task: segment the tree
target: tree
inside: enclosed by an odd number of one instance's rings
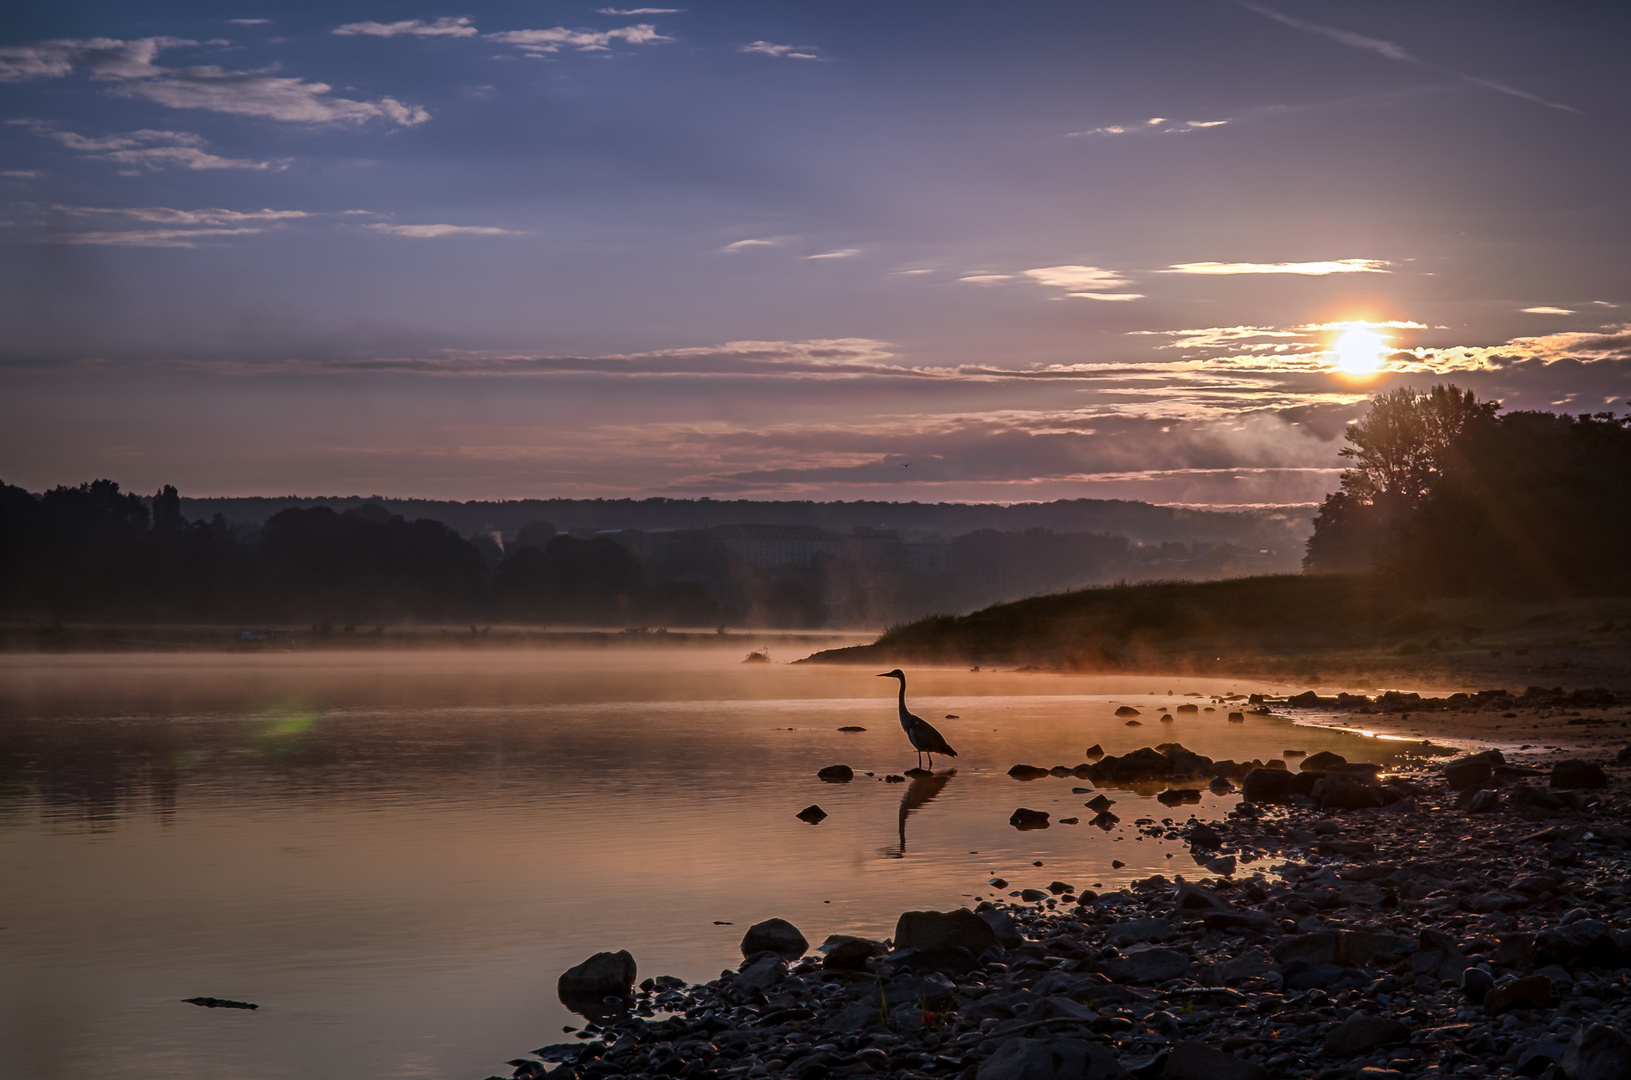
[[[1426,394],[1408,386],[1375,396],[1365,417],[1346,428],[1348,445],[1338,455],[1354,463],[1340,475],[1340,489],[1327,496],[1317,514],[1304,561],[1305,570],[1326,572],[1372,570],[1397,529],[1423,502],[1454,456],[1452,448],[1465,433],[1494,421],[1500,402],[1477,400],[1474,394],[1452,385],[1436,385]]]

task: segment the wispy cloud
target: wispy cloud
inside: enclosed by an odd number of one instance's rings
[[[1121,272],[1091,266],[1077,265],[1063,265],[1025,270],[1024,275],[1042,285],[1063,290],[1066,297],[1103,301],[1129,301],[1143,298],[1143,294],[1114,291],[1131,283]]]
[[[776,44],[760,40],[739,47],[739,52],[762,54],[779,58],[807,60],[819,60],[824,59],[814,46],[797,46]]]
[[[965,274],[958,278],[958,282],[979,285],[992,285],[1014,280],[1014,275],[990,273]]]
[[[505,236],[524,235],[520,231],[488,226],[463,226],[447,224],[404,224],[370,223],[362,226],[367,229],[396,236],[418,239],[432,239],[456,236]]]
[[[1529,92],[1489,79],[1468,74],[1446,66],[1421,59],[1396,43],[1347,30],[1295,18],[1267,6],[1245,0],[1238,0],[1241,6],[1277,22],[1305,33],[1324,38],[1395,61],[1444,72],[1471,84],[1505,95],[1529,101],[1556,110],[1577,114],[1581,111],[1568,105],[1551,101]]]
[[[43,137],[51,139],[71,150],[91,158],[127,165],[137,165],[156,170],[167,166],[198,170],[244,169],[263,170],[275,167],[272,162],[227,158],[210,153],[203,148],[208,144],[202,137],[191,133],[146,129],[119,135],[92,137],[58,129],[44,122],[28,120],[10,120],[8,124],[24,127]]]
[[[581,51],[606,51],[618,40],[630,45],[641,45],[674,40],[657,32],[655,25],[644,23],[606,31],[572,30],[562,27],[508,31],[484,35],[486,39],[514,46],[529,54],[537,55],[557,53],[563,48],[572,48]]]
[[[1347,273],[1388,273],[1389,261],[1351,258],[1345,259],[1309,262],[1249,263],[1198,262],[1174,264],[1159,272],[1199,275],[1288,274],[1319,276]]]
[[[306,211],[264,209],[251,211],[236,211],[218,208],[183,210],[164,207],[135,207],[121,208],[56,205],[51,209],[64,213],[75,215],[116,215],[150,223],[177,226],[218,226],[276,222],[303,219],[316,216]]]
[[[399,36],[432,37],[474,37],[478,32],[468,17],[443,17],[430,22],[419,19],[406,20],[390,23],[367,21],[345,24],[332,30],[333,34],[343,36],[370,36],[387,38]]]
[[[722,253],[737,253],[758,247],[770,247],[779,246],[780,238],[749,238],[727,244],[717,250]]]
[[[861,254],[861,249],[855,248],[845,248],[832,251],[805,256],[810,260],[839,259],[852,257]]]
[[[1231,119],[1190,120],[1179,122],[1170,121],[1164,117],[1152,117],[1138,124],[1111,124],[1087,130],[1067,133],[1067,137],[1104,136],[1115,136],[1144,133],[1183,134],[1225,126],[1231,123]],[[1170,124],[1175,126],[1162,126]]]
[[[407,127],[429,120],[428,111],[388,96],[368,102],[331,96],[331,85],[259,71],[235,71],[212,65],[169,68],[155,63],[162,51],[202,44],[184,39],[157,37],[129,41],[106,38],[46,41],[32,45],[0,48],[0,81],[18,82],[42,78],[60,78],[82,69],[92,80],[112,83],[112,93],[127,97],[143,97],[173,108],[196,109],[296,123],[362,122],[379,119]]]
[[[1552,306],[1535,306],[1521,309],[1522,313],[1539,314],[1562,315],[1569,315],[1577,313],[1573,310]]]
[[[643,7],[640,8],[622,9],[611,8],[596,9],[597,13],[606,15],[619,16],[631,16],[684,13],[686,9]]]
[[[193,248],[210,239],[261,233],[265,229],[247,227],[243,228],[225,228],[67,232],[51,233],[41,237],[42,242],[54,244],[141,247]]]
[[[229,24],[248,27],[272,24],[272,19],[262,18],[236,18],[227,20]]]

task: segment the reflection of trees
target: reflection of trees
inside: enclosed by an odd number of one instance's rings
[[[906,850],[906,823],[909,815],[934,799],[956,774],[956,768],[940,773],[919,772],[911,781],[903,795],[899,808],[898,819],[898,848],[894,850],[885,849],[884,856],[891,858],[903,858]]]

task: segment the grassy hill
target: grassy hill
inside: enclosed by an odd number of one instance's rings
[[[934,616],[889,629],[872,644],[814,654],[807,662],[834,663],[1015,666],[1068,671],[1225,672],[1304,677],[1386,673],[1422,677],[1525,679],[1582,684],[1589,677],[1620,686],[1631,680],[1631,600],[1622,597],[1545,602],[1518,602],[1494,599],[1425,599],[1401,595],[1376,576],[1331,574],[1266,576],[1209,582],[1167,582],[1113,586],[1030,598],[958,616]]]

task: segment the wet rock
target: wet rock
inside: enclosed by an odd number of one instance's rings
[[[1617,752],[1616,759],[1617,764],[1624,764],[1631,763],[1631,745],[1627,745]]]
[[[1620,1031],[1602,1024],[1590,1023],[1580,1026],[1569,1043],[1559,1064],[1569,1080],[1623,1080],[1631,1075],[1631,1043]]]
[[[1475,789],[1487,783],[1493,775],[1493,767],[1490,762],[1477,756],[1452,761],[1444,766],[1443,774],[1450,788],[1458,791]]]
[[[1329,751],[1321,751],[1305,758],[1300,765],[1300,771],[1327,771],[1333,766],[1339,766],[1347,764],[1347,758]]]
[[[183,1002],[206,1008],[225,1008],[245,1010],[258,1010],[258,1004],[230,999],[224,999],[205,996],[182,999]]]
[[[865,727],[852,725],[846,725],[836,729],[841,732],[851,733],[864,732],[867,730]]]
[[[1018,780],[1033,780],[1042,778],[1050,775],[1050,770],[1043,768],[1025,764],[1017,764],[1008,769],[1008,776]]]
[[[1199,823],[1190,828],[1188,836],[1192,848],[1215,850],[1221,848],[1223,843],[1222,837],[1215,828],[1205,823]]]
[[[808,948],[808,942],[801,932],[792,924],[780,918],[773,918],[752,925],[745,934],[740,946],[744,958],[762,952],[769,952],[793,960],[803,956]]]
[[[1353,1055],[1377,1047],[1407,1041],[1412,1030],[1405,1024],[1393,1018],[1360,1014],[1351,1017],[1327,1033],[1323,1043],[1326,1053],[1339,1056]]]
[[[979,1065],[974,1080],[1119,1080],[1126,1075],[1115,1054],[1099,1044],[1077,1039],[1041,1039],[1015,1038],[1007,1041]]]
[[[1186,882],[1181,882],[1177,887],[1174,898],[1174,906],[1181,911],[1222,911],[1232,910],[1232,905],[1214,891]]]
[[[787,978],[786,963],[780,956],[770,953],[759,953],[756,959],[745,962],[732,984],[732,989],[747,994],[764,993],[783,982]]]
[[[627,999],[631,996],[637,973],[635,958],[626,949],[615,952],[600,952],[562,973],[558,981],[558,995],[562,1003],[572,1010],[585,1015],[592,1015],[605,1011],[605,998]]]
[[[818,824],[829,815],[817,804],[812,804],[794,815],[799,819],[813,825]]]
[[[1099,758],[1103,756],[1104,752],[1100,744],[1095,744],[1086,749],[1084,756],[1091,758]]]
[[[912,948],[929,951],[962,947],[978,958],[986,949],[1000,945],[996,933],[986,921],[967,908],[959,908],[949,912],[921,911],[905,911],[898,919],[893,943],[897,950]]]
[[[998,943],[1004,948],[1016,948],[1024,941],[1023,933],[1018,922],[1010,915],[998,909],[992,909],[976,913],[986,922],[995,935]]]
[[[1237,856],[1230,855],[1208,861],[1203,864],[1207,870],[1221,877],[1229,877],[1235,874],[1237,867]]]
[[[1531,1043],[1520,1051],[1515,1066],[1515,1070],[1520,1076],[1537,1077],[1550,1065],[1561,1062],[1567,1050],[1566,1044],[1550,1040],[1542,1040]]]
[[[1020,830],[1048,828],[1050,816],[1048,812],[1021,807],[1016,809],[1009,818],[1009,824]]]
[[[1119,946],[1137,943],[1158,943],[1170,940],[1176,933],[1173,923],[1163,918],[1144,918],[1115,923],[1109,926],[1106,931],[1107,940],[1112,944]]]
[[[1075,890],[1073,885],[1056,880],[1047,885],[1047,891],[1055,895],[1060,895],[1066,893],[1073,893]]]
[[[1474,814],[1492,813],[1499,809],[1500,802],[1499,795],[1492,789],[1483,789],[1476,792],[1467,806],[1467,813]]]
[[[1172,1047],[1164,1069],[1160,1074],[1162,1080],[1268,1080],[1270,1073],[1262,1066],[1196,1041],[1182,1041]]]
[[[1385,805],[1386,799],[1379,788],[1344,778],[1333,778],[1324,781],[1323,785],[1316,788],[1320,809],[1361,810]]]
[[[1328,963],[1305,960],[1293,960],[1282,965],[1281,972],[1285,986],[1292,989],[1307,990],[1311,989],[1330,990],[1345,986],[1365,986],[1372,980],[1361,970]]]
[[[865,970],[869,959],[885,951],[881,943],[865,938],[846,935],[831,935],[816,950],[823,954],[822,967],[831,970]]]
[[[1171,949],[1154,946],[1137,946],[1120,957],[1101,961],[1102,972],[1118,983],[1157,983],[1181,977],[1189,973],[1193,963],[1187,954]]]
[[[1242,796],[1246,801],[1262,803],[1281,803],[1286,802],[1291,791],[1293,777],[1288,771],[1262,768],[1255,768],[1247,773],[1242,784]]]
[[[1244,713],[1237,711],[1230,711],[1227,716],[1227,721],[1233,723],[1244,723]]]
[[[1551,997],[1551,980],[1543,975],[1531,975],[1525,977],[1496,983],[1484,996],[1483,1009],[1487,1015],[1495,1016],[1514,1008],[1542,1009],[1546,1007]]]
[[[836,764],[820,769],[817,774],[818,779],[831,783],[846,783],[854,779],[853,768],[843,764]]]
[[[1558,762],[1554,765],[1549,778],[1549,786],[1554,789],[1599,789],[1607,786],[1607,777],[1601,767],[1593,763],[1577,759],[1569,759]]]
[[[1157,800],[1165,805],[1174,806],[1186,803],[1196,803],[1200,801],[1200,789],[1193,789],[1181,788],[1179,789],[1171,789],[1158,793]]]
[[[1141,716],[1141,711],[1130,706],[1121,706],[1116,709],[1114,715],[1121,718]]]
[[[1088,808],[1100,812],[1106,811],[1116,802],[1100,793],[1084,804]]]

